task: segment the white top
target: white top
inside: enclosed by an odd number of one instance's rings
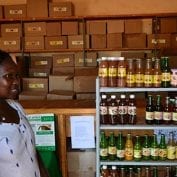
[[[27,120],[24,112],[23,109],[20,104],[13,100],[7,100],[7,101],[13,108],[17,110],[18,114],[19,114],[20,120],[19,124],[11,123],[0,123],[0,177],[40,177],[40,173],[36,157],[34,134],[32,130],[30,125]]]

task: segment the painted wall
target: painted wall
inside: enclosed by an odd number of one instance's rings
[[[163,0],[69,0],[74,3],[75,9],[75,15],[107,15],[128,14],[142,14],[147,13],[145,14],[152,13],[163,13],[176,12],[177,14],[177,0],[169,0],[171,1]],[[13,4],[23,4],[27,2],[27,0],[0,0],[0,4],[2,5]],[[66,1],[68,0],[53,0],[53,2],[57,2]]]

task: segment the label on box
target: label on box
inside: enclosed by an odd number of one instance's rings
[[[4,43],[3,41],[4,45],[16,45],[17,43],[17,41],[4,41]]]
[[[20,15],[24,12],[21,10],[11,10],[10,9],[9,14],[15,15],[16,14],[20,14]]]
[[[42,150],[53,151],[56,149],[55,146],[55,123],[54,121],[55,117],[53,113],[50,113],[46,114],[31,114],[27,115],[29,122],[30,123],[35,135],[35,144],[37,149]]]
[[[37,89],[42,88],[43,89],[44,88],[44,84],[29,84],[29,88],[33,89]]]
[[[94,60],[88,58],[86,59],[87,63],[92,63],[93,61]]]
[[[67,7],[53,7],[53,11],[56,12],[66,12],[67,11]]]
[[[18,28],[7,28],[6,27],[5,32],[9,33],[7,32],[12,32],[17,33],[19,31]]]
[[[30,41],[26,42],[26,45],[29,46],[39,46],[40,44],[40,42],[38,41]]]
[[[35,61],[35,65],[47,65],[48,63],[48,61]]]
[[[63,45],[63,41],[51,41],[48,43],[52,46],[54,46]]]
[[[47,75],[47,73],[34,72],[33,75],[34,76],[38,77],[36,76],[40,77],[38,76],[42,77],[46,77]]]
[[[36,31],[35,32],[37,31],[40,32],[42,30],[40,26],[38,27],[33,27],[35,26],[31,27],[28,27],[28,31],[31,31],[29,32],[34,31],[32,32]]]
[[[70,58],[65,58],[61,59],[58,59],[57,62],[59,64],[65,63],[69,63],[70,62]]]
[[[79,41],[72,41],[72,45],[83,45],[84,41],[83,43],[83,40]]]

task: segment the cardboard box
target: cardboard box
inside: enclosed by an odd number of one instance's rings
[[[79,100],[95,100],[96,98],[96,94],[94,93],[77,93],[76,95],[76,99]]]
[[[126,19],[125,22],[125,33],[131,33],[129,34],[134,33],[142,33],[142,20],[140,19]]]
[[[79,67],[88,66],[94,67],[95,66],[96,68],[97,64],[97,53],[95,52],[88,52],[84,55],[86,55],[85,58],[85,62],[84,64],[84,59],[83,52],[79,52],[75,53],[75,67],[77,67],[81,66]]]
[[[125,34],[124,43],[125,41],[124,47],[129,48],[146,48],[146,34],[142,34],[144,33],[140,34]]]
[[[21,24],[17,23],[12,23],[14,24],[1,24],[1,36],[4,37],[18,37],[22,36]]]
[[[106,35],[98,34],[96,35],[91,35],[91,48],[96,49],[105,49],[106,47]]]
[[[1,50],[10,51],[8,52],[14,51],[18,51],[16,52],[20,51],[21,47],[20,49],[21,44],[20,41],[20,37],[1,37],[0,40],[0,46]]]
[[[171,37],[171,47],[173,48],[177,48],[177,34],[172,34]]]
[[[22,78],[23,90],[24,91],[35,91],[46,92],[47,94],[48,90],[48,78]]]
[[[44,48],[44,37],[40,36],[35,36],[31,37],[24,37],[24,46],[25,50],[43,50]]]
[[[25,36],[42,36],[46,35],[46,22],[29,22],[31,23],[27,22],[29,23],[24,23],[24,30]]]
[[[160,21],[160,32],[163,33],[176,33],[177,31],[177,19],[175,18],[161,18]]]
[[[79,22],[79,33],[80,35],[84,33],[85,26],[83,25],[86,25],[82,22]]]
[[[50,92],[47,94],[47,100],[70,100],[74,99],[74,92],[72,91],[64,91],[54,90]]]
[[[70,66],[74,66],[74,54],[69,54],[65,53],[67,54],[54,54],[53,57],[53,67],[57,67]]]
[[[16,19],[21,18],[19,19],[26,18],[27,14],[27,11],[26,4],[20,4],[18,5],[5,5],[4,8],[4,17],[7,19]]]
[[[152,19],[142,19],[142,33],[151,34],[152,34],[152,27],[153,29],[152,24]]]
[[[74,14],[74,7],[72,3],[73,2],[59,2],[55,3],[51,2],[50,4],[49,2],[49,16],[52,17],[62,17],[73,16]]]
[[[49,36],[60,36],[61,34],[61,23],[59,22],[47,22],[46,25],[46,35]]]
[[[52,70],[52,75],[74,75],[74,67],[53,67]]]
[[[52,68],[52,57],[48,56],[31,56],[30,61],[30,68],[40,68],[44,69],[47,68],[45,69],[49,68],[48,69]]]
[[[47,94],[46,92],[36,91],[24,91],[20,93],[19,96],[19,100],[46,100]]]
[[[77,92],[82,93],[91,92],[95,92],[96,88],[96,77],[98,76],[75,76],[74,79],[74,91]]]
[[[48,50],[52,49],[50,50],[55,49],[67,49],[67,36],[46,36],[45,39],[45,49],[50,49]]]
[[[3,6],[0,6],[0,19],[3,19]]]
[[[155,34],[157,35],[153,34],[149,34],[151,35],[148,35],[148,47],[151,48],[157,48],[155,47],[160,48],[167,48],[171,47],[171,35],[169,34]]]
[[[124,20],[108,20],[107,23],[107,33],[123,33],[124,31]]]
[[[98,74],[98,68],[94,67],[75,67],[75,76],[97,76]]]
[[[28,77],[28,73],[29,63],[29,56],[16,56],[17,65],[19,73],[21,77]]]
[[[85,38],[85,44],[84,43],[84,39],[83,35],[71,35],[73,36],[68,36],[68,48],[71,49],[78,49],[89,48],[90,44],[89,35],[86,35]],[[85,47],[83,46],[85,45]]]
[[[87,24],[87,34],[106,34],[106,21],[87,21],[86,26]]]
[[[48,0],[27,0],[27,17],[48,17]]]
[[[78,35],[78,22],[76,21],[62,21],[62,35]]]
[[[48,68],[29,68],[29,77],[48,77],[50,74],[50,69]]]
[[[109,33],[111,34],[107,34],[107,48],[113,48],[111,49],[118,48],[122,48],[122,34],[120,33],[116,33],[118,34]]]
[[[58,90],[63,91],[61,90],[68,91],[73,91],[73,78],[69,76],[58,76],[50,75],[49,78],[49,92],[53,91],[54,90]]]

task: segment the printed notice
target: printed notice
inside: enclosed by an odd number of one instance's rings
[[[71,129],[71,139],[72,147],[73,149],[82,148],[95,148],[94,130],[94,116],[72,116],[70,117]]]

